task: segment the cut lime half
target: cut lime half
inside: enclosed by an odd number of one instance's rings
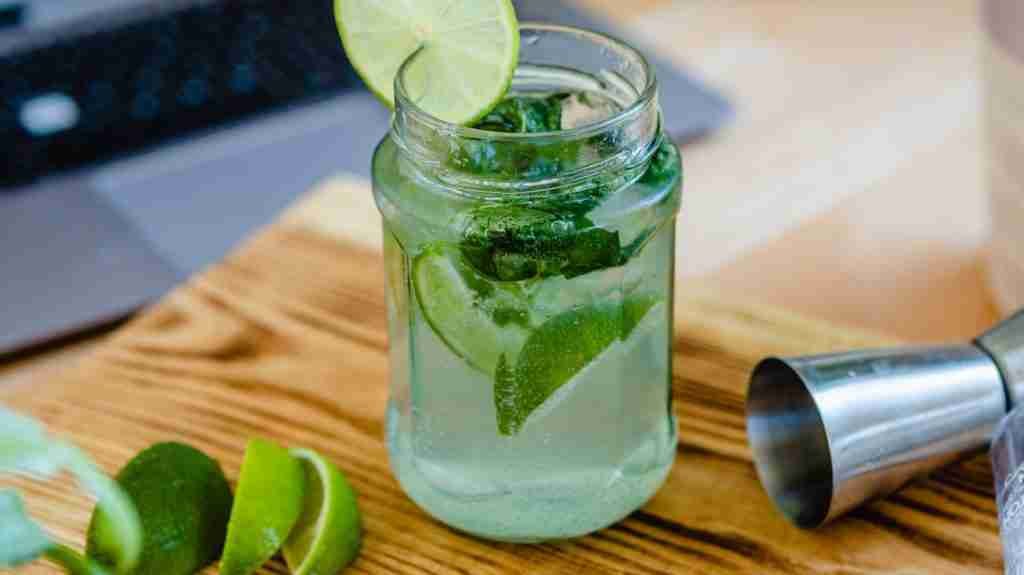
[[[371,90],[391,108],[395,104],[394,85],[396,76],[404,63],[415,54],[405,71],[404,85],[411,100],[428,113],[444,121],[459,124],[472,124],[500,102],[508,90],[518,61],[519,37],[516,15],[510,0],[335,0],[334,11],[339,33],[349,61]]]

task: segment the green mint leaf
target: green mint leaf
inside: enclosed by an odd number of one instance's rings
[[[466,260],[485,277],[499,281],[520,281],[534,278],[561,275],[571,278],[593,271],[622,264],[622,251],[618,232],[596,227],[585,217],[567,217],[524,206],[490,206],[476,208],[467,217],[462,229],[461,251]]]
[[[0,490],[0,539],[3,543],[0,547],[0,569],[11,569],[32,561],[43,555],[53,544],[48,535],[33,521],[26,514],[23,503],[19,495],[12,489]]]
[[[597,228],[583,216],[593,209],[614,189],[621,184],[619,174],[606,179],[599,178],[532,202],[529,206],[485,206],[474,211],[465,230],[461,249],[465,258],[479,271],[490,279],[500,281],[518,281],[561,274],[568,278],[621,264],[621,250],[617,232]],[[555,176],[575,167],[583,154],[581,142],[521,143],[505,141],[466,140],[455,143],[448,163],[459,170],[501,178],[524,179]],[[491,131],[509,133],[531,133],[561,130],[563,104],[572,94],[559,93],[546,96],[515,96],[506,98],[474,127]],[[623,135],[614,131],[596,136],[587,146],[600,155],[614,153]],[[577,95],[586,104],[586,95]]]
[[[531,133],[557,131],[561,129],[562,103],[570,95],[566,93],[559,93],[544,97],[517,96],[507,98],[500,103],[474,126],[479,129],[508,133]]]
[[[662,185],[672,178],[677,177],[681,168],[678,155],[678,151],[674,144],[667,138],[663,138],[658,148],[651,158],[647,168],[638,181],[643,184],[654,186]]]
[[[614,267],[623,263],[619,232],[596,227],[591,227],[582,230],[575,236],[571,245],[565,253],[565,262],[562,267],[562,272],[565,277],[570,279],[594,271]]]
[[[460,248],[465,258],[481,273],[488,278],[501,281],[516,281],[551,275],[560,272],[560,254],[568,248],[571,242],[572,224],[550,213],[522,206],[510,205],[489,205],[480,207],[469,213],[463,226]]]
[[[578,161],[580,147],[577,142],[553,142],[548,145],[542,145],[535,142],[522,144],[508,141],[464,140],[454,143],[448,162],[449,166],[465,172],[509,179],[529,179],[553,176],[575,165]],[[562,103],[570,94],[560,93],[547,96],[514,96],[505,99],[479,122],[473,126],[479,129],[504,133],[531,133],[559,131],[562,123]]]

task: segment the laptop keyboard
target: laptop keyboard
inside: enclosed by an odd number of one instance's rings
[[[46,174],[68,170],[146,149],[159,143],[288,105],[318,99],[361,86],[343,53],[335,27],[331,0],[223,0],[182,5],[170,11],[161,9],[112,27],[90,29],[86,34],[70,30],[54,33],[53,42],[0,54],[0,145],[5,152],[0,157],[0,193]]]

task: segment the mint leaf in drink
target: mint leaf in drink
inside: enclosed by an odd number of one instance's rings
[[[479,272],[491,279],[501,281],[517,281],[561,275],[571,278],[593,271],[621,265],[621,248],[618,232],[597,227],[585,217],[564,216],[530,207],[487,205],[473,210],[464,220],[460,247],[462,254]]]
[[[658,186],[663,184],[668,180],[680,174],[681,166],[679,160],[679,154],[675,146],[668,138],[664,138],[650,160],[647,168],[640,178],[639,182],[647,185]]]
[[[567,93],[557,93],[544,97],[532,96],[519,96],[506,98],[480,120],[474,127],[484,130],[508,133],[531,133],[557,131],[562,128],[562,102],[571,96]]]
[[[454,147],[448,161],[449,166],[469,174],[483,174],[501,179],[534,179],[554,176],[574,166],[578,161],[580,147],[577,142],[553,141],[547,144],[536,142],[520,143],[506,140],[468,139],[452,143]],[[544,96],[519,95],[507,97],[473,127],[478,129],[501,133],[533,133],[559,131],[562,124],[562,104],[570,95],[563,92]]]
[[[623,184],[622,177],[615,175],[609,178],[591,178],[568,189],[556,191],[518,206],[483,206],[470,213],[460,248],[467,260],[490,280],[517,281],[561,275],[570,278],[596,270],[620,265],[622,249],[617,232],[596,227],[585,215],[596,207],[610,192]],[[597,135],[584,146],[578,141],[524,142],[478,139],[455,142],[448,164],[460,171],[501,179],[532,179],[556,176],[575,168],[585,155],[587,161],[614,152],[621,134],[614,131]],[[562,130],[564,106],[569,106],[571,115],[587,117],[596,109],[585,94],[556,93],[544,96],[518,95],[508,97],[473,127],[500,133],[533,133]],[[570,117],[568,121],[587,122]]]
[[[474,210],[467,215],[462,230],[461,251],[468,261],[478,270],[490,278],[503,281],[515,281],[554,275],[560,272],[560,254],[568,248],[571,242],[572,224],[550,213],[522,206],[510,205],[485,205]]]
[[[679,174],[678,153],[669,139],[663,139],[643,173],[615,173],[596,176],[574,186],[532,199],[520,206],[486,206],[472,211],[460,248],[467,259],[486,277],[500,281],[516,281],[560,275],[569,278],[623,264],[644,245],[643,240],[624,247],[619,242],[618,232],[595,226],[586,216],[612,192],[636,179],[642,185],[661,186]],[[576,167],[579,163],[614,154],[622,144],[623,133],[619,130],[611,130],[595,135],[583,144],[578,141],[526,142],[481,139],[456,142],[448,163],[460,171],[502,179],[531,179],[556,176]],[[592,102],[587,94],[556,93],[547,96],[517,95],[508,97],[474,126],[480,129],[503,133],[533,133],[561,130],[566,120],[571,124],[586,120],[573,120],[573,116],[601,118],[611,112]]]
[[[619,233],[595,226],[586,218],[581,218],[576,221],[579,231],[564,254],[564,261],[561,267],[562,274],[569,279],[594,271],[617,266],[624,262],[622,255]]]
[[[580,146],[577,142],[524,143],[483,139],[468,139],[452,143],[453,150],[448,159],[448,167],[470,174],[485,174],[492,178],[508,180],[525,179],[541,179],[555,176],[575,166],[578,160]]]
[[[658,301],[651,298],[635,298],[624,301],[622,305],[608,304],[569,310],[550,319],[532,332],[523,345],[514,368],[508,366],[504,356],[499,359],[495,376],[494,394],[498,429],[501,435],[515,435],[521,430],[528,417],[578,373],[618,340],[625,340]]]

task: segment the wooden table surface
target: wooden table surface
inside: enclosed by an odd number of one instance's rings
[[[741,304],[684,287],[677,292],[673,393],[681,440],[676,464],[665,486],[646,507],[618,525],[578,540],[532,546],[496,544],[462,535],[431,519],[404,496],[388,469],[382,419],[387,393],[387,338],[380,254],[349,219],[359,218],[375,226],[373,208],[343,180],[328,183],[224,261],[192,279],[58,373],[43,374],[0,388],[0,402],[43,419],[50,429],[75,441],[112,473],[140,449],[155,441],[178,440],[194,444],[218,459],[234,482],[246,439],[254,434],[317,449],[338,463],[358,491],[366,529],[364,550],[350,573],[410,574],[601,573],[638,574],[692,573],[994,573],[1001,569],[991,476],[985,456],[953,466],[883,502],[858,511],[823,530],[808,532],[791,527],[773,507],[756,480],[745,439],[743,401],[749,369],[763,355],[817,352],[892,343],[886,339],[761,306]],[[31,510],[62,540],[80,545],[91,505],[65,481],[35,483],[17,480],[13,484],[27,492]],[[24,570],[26,574],[54,572],[40,563]],[[273,561],[264,573],[283,573],[284,566]]]
[[[750,470],[739,413],[746,369],[765,353],[800,353],[901,340],[936,341],[969,336],[997,317],[984,283],[981,258],[987,233],[977,116],[976,7],[974,0],[841,2],[610,0],[577,0],[622,22],[632,34],[694,71],[734,100],[738,116],[723,131],[683,149],[688,173],[681,229],[676,397],[683,425],[683,455],[668,488],[651,504],[651,511],[606,536],[532,550],[482,544],[439,529],[406,502],[388,512],[430,530],[428,563],[400,567],[402,549],[421,543],[407,537],[378,543],[395,557],[362,563],[364,572],[447,572],[465,564],[447,562],[456,552],[491,553],[522,567],[587,554],[580,566],[622,567],[620,554],[650,570],[700,566],[697,572],[743,571],[837,573],[928,573],[999,572],[988,464],[981,457],[819,533],[792,530],[771,511]],[[282,317],[290,338],[320,350],[374,349],[365,365],[308,357],[296,346],[281,351],[301,354],[318,380],[368,381],[355,423],[330,426],[333,415],[313,409],[318,431],[295,429],[248,402],[207,413],[183,413],[181,420],[139,406],[100,414],[118,403],[93,396],[93,390],[137,390],[141,402],[150,383],[178,381],[178,361],[211,368],[178,383],[183,391],[210,380],[287,382],[290,372],[238,335],[283,288],[271,265],[285,274],[296,255],[303,261],[339,261],[339,292],[320,285],[321,296],[380,308],[376,224],[364,183],[341,180],[285,217],[286,222],[257,238],[227,264],[192,282],[109,342],[89,339],[37,355],[0,362],[0,399],[28,408],[99,452],[103,464],[113,470],[147,439],[173,437],[204,441],[234,473],[245,433],[256,431],[319,446],[347,462],[348,448],[337,443],[350,432],[378,458],[370,467],[381,472],[378,404],[383,401],[382,316],[340,317],[312,327]],[[35,506],[62,537],[77,539],[88,508],[59,484],[56,489],[33,487]],[[887,334],[883,339],[798,318],[783,308]],[[137,372],[119,356],[150,345],[163,351]],[[115,446],[95,427],[103,421],[129,440]],[[189,329],[177,331],[168,315],[182,307]],[[249,261],[268,279],[264,287],[245,277]],[[377,510],[382,497],[401,498],[393,485],[371,497]],[[194,342],[214,356],[190,358],[185,353]],[[63,506],[56,512],[40,502],[56,492]],[[240,315],[248,320],[203,322],[205,316]],[[358,343],[329,341],[338,328]],[[303,399],[286,394],[274,399],[289,407]],[[473,573],[504,572],[496,567],[473,564]],[[742,505],[721,505],[723,490]]]
[[[642,3],[584,0],[598,8],[616,10],[635,37],[687,67],[731,98],[737,110],[734,122],[719,133],[685,148],[686,180],[678,266],[684,278],[709,284],[722,293],[792,309],[847,325],[862,326],[923,343],[971,337],[998,317],[985,281],[983,260],[989,231],[982,172],[986,151],[980,136],[980,25],[976,0],[881,0],[804,2],[788,0],[653,2]],[[672,102],[664,101],[665,114],[673,114]]]

